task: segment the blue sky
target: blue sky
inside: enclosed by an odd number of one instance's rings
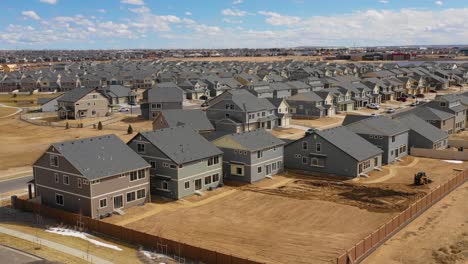
[[[393,45],[468,44],[468,0],[326,0],[131,0],[0,0],[0,7],[5,11],[0,18],[0,49],[54,49],[159,48],[255,48],[309,46],[374,46]]]

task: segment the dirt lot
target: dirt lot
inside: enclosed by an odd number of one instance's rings
[[[468,131],[463,131],[461,132],[460,132],[456,134],[451,134],[449,137],[449,139],[466,140],[468,140]]]
[[[19,110],[15,108],[4,107],[0,107],[0,118],[8,116],[13,114]]]
[[[443,264],[458,264],[467,263],[468,259],[468,203],[465,202],[468,195],[468,183],[465,183],[434,206],[427,211],[388,241],[365,260],[361,263],[366,264],[381,263],[394,264],[407,263],[422,264],[430,263]]]
[[[119,130],[126,131],[130,124],[135,132],[145,131],[149,131],[153,129],[152,126],[152,121],[143,119],[142,117],[124,115],[124,116],[120,122],[115,123],[107,125],[107,128],[110,129],[115,130],[113,129]]]
[[[344,119],[344,116],[338,116],[332,117],[328,117],[317,119],[312,120],[302,119],[292,119],[290,124],[304,126],[313,128],[317,128],[322,129],[329,128],[341,125]]]
[[[44,94],[40,93],[42,94],[37,94],[27,95],[19,94],[15,96],[14,96],[10,94],[0,94],[0,103],[1,103],[12,106],[25,107],[37,106],[37,99],[42,98],[54,98],[60,95],[60,93],[52,94]]]
[[[304,130],[293,128],[276,128],[270,132],[275,136],[279,138],[286,139],[298,139],[304,136]]]

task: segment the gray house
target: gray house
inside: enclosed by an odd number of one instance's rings
[[[366,174],[377,168],[380,168],[382,164],[382,151],[345,127],[337,127],[328,130],[318,131],[292,142],[285,146],[284,157],[285,167],[288,168],[307,172],[319,175],[331,175],[351,177],[357,177],[362,174]]]
[[[383,150],[383,164],[388,164],[393,162],[398,159],[408,155],[408,148],[409,128],[385,116],[368,116],[370,117],[358,121],[351,115],[347,115],[343,123],[346,127],[379,148]]]
[[[420,118],[415,115],[408,115],[394,119],[394,120],[409,128],[409,151],[413,147],[419,148],[436,149],[443,149],[447,148],[448,142],[448,133],[439,129]]]
[[[140,105],[141,111],[143,118],[148,119],[152,119],[156,117],[156,113],[163,110],[178,109],[183,109],[184,91],[173,83],[159,83],[154,87],[150,89],[143,92],[143,99]]]
[[[197,109],[185,110],[175,109],[177,110],[164,110],[158,113],[155,118],[153,122],[153,130],[178,126],[185,125],[189,126],[195,130],[200,133],[206,133],[211,132],[215,130],[213,125],[208,119],[205,112],[201,110]]]
[[[179,199],[193,194],[198,191],[204,191],[208,189],[217,187],[222,181],[222,151],[204,138],[191,128],[187,126],[177,126],[149,132],[141,132],[128,142],[128,146],[146,160],[151,166],[150,172],[151,178],[151,187],[152,193],[167,197],[173,199]]]
[[[283,171],[283,148],[284,142],[263,129],[257,129],[257,130],[235,134],[226,135],[211,142],[223,151],[223,160],[224,179],[247,182],[251,183],[261,180],[267,176],[271,176]]]
[[[96,137],[52,144],[46,151],[33,165],[34,184],[35,194],[46,205],[95,218],[111,213],[117,210],[121,210],[150,201],[149,164],[113,134]]]

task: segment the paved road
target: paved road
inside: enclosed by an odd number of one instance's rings
[[[28,176],[24,177],[10,180],[2,181],[0,181],[0,194],[5,193],[12,191],[19,190],[27,189],[27,182],[33,179],[33,176]]]

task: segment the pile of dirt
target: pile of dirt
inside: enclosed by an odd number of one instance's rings
[[[432,255],[436,263],[441,264],[447,264],[464,263],[465,260],[468,259],[468,238],[466,233],[464,233],[463,238],[452,245],[440,248],[437,250],[433,250]]]
[[[295,199],[308,200],[322,200],[354,206],[373,212],[400,212],[409,206],[409,204],[425,195],[424,189],[416,189],[404,184],[370,184],[364,185],[345,182],[318,179],[304,180],[295,180],[283,186],[271,189],[260,188],[252,186],[247,186],[243,188],[244,190],[257,192],[265,194],[282,196]]]

